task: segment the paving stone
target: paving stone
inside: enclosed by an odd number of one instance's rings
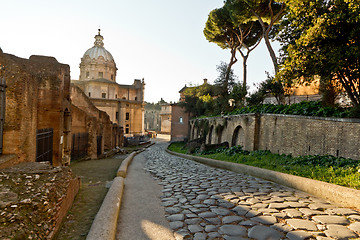
[[[270,203],[269,206],[269,208],[278,209],[284,209],[289,207],[289,204],[287,203]]]
[[[189,231],[184,229],[179,229],[181,230],[176,231],[174,235],[176,240],[190,239],[191,235]]]
[[[196,233],[195,234],[193,240],[206,240],[207,236],[207,234],[198,232]]]
[[[216,217],[217,218],[205,218],[205,220],[211,224],[217,225],[221,224],[221,220],[220,219]]]
[[[230,236],[226,235],[222,237],[224,238],[222,239],[227,240],[248,240],[248,238],[244,238],[240,236]]]
[[[216,232],[211,232],[207,234],[209,239],[213,239],[220,238],[222,237],[220,233]]]
[[[237,225],[222,225],[219,229],[219,233],[223,235],[236,236],[247,236],[247,229],[245,227]]]
[[[259,224],[260,223],[249,220],[245,220],[247,221],[243,221],[239,223],[239,225],[246,226],[254,226]]]
[[[292,227],[286,224],[280,223],[276,223],[271,226],[270,227],[274,229],[282,232],[287,232],[285,233],[292,231],[293,229]]]
[[[299,211],[303,213],[306,216],[321,215],[327,215],[326,213],[322,211],[314,210],[307,208],[300,208]]]
[[[183,221],[185,217],[184,214],[173,214],[175,215],[171,215],[166,218],[170,221]]]
[[[348,218],[354,221],[360,221],[360,215],[351,215],[347,217],[350,217]]]
[[[262,212],[264,214],[271,214],[280,212],[276,209],[264,208],[260,208],[262,209],[257,209],[258,212]]]
[[[312,219],[317,222],[324,224],[333,224],[344,225],[348,225],[350,222],[345,217],[341,216],[329,215],[331,216],[322,215],[320,216],[313,216]]]
[[[218,205],[221,207],[229,209],[234,208],[235,206],[234,204],[226,201],[218,201]]]
[[[213,199],[206,199],[206,201],[205,199],[203,203],[209,205],[215,205],[216,201]]]
[[[199,213],[198,216],[202,218],[210,218],[217,217],[217,214],[213,212],[202,212],[204,213]]]
[[[247,212],[245,216],[248,218],[251,218],[257,216],[261,214],[261,212],[256,211],[252,210],[248,212]]]
[[[359,213],[351,209],[345,208],[337,208],[333,209],[328,209],[324,211],[329,214],[342,215],[346,215],[346,216],[348,215],[359,214]]]
[[[275,224],[277,221],[275,217],[273,216],[256,216],[258,217],[254,217],[250,219],[250,220],[261,223],[267,225]]]
[[[346,227],[345,226],[335,225],[331,225],[331,224],[327,226],[328,228],[329,229],[325,231],[326,236],[341,240],[344,239],[354,238],[359,237],[355,233]]]
[[[188,228],[191,233],[201,232],[203,229],[201,226],[197,225],[188,225]]]
[[[207,232],[214,232],[218,231],[218,226],[214,225],[206,225],[205,230]]]
[[[170,214],[176,214],[182,211],[182,209],[178,207],[167,207],[166,209],[165,207],[165,212],[169,213]]]
[[[169,224],[171,229],[174,230],[176,230],[183,227],[184,223],[183,221],[173,221],[175,222],[170,222]]]
[[[260,203],[256,203],[258,204],[251,205],[252,210],[253,209],[256,209],[265,208],[269,206],[268,204]]]
[[[201,218],[193,218],[189,219],[186,219],[185,222],[186,224],[191,225],[199,224],[202,220]]]
[[[282,212],[278,212],[280,213],[272,213],[271,215],[277,218],[282,218],[283,219],[287,218],[287,217],[286,213]]]
[[[243,219],[243,217],[237,216],[225,216],[227,217],[223,217],[222,220],[223,224],[235,223],[236,221],[236,223],[242,221]]]
[[[302,217],[303,214],[299,211],[295,209],[284,209],[283,212],[284,212],[290,217],[294,218],[298,218]]]
[[[334,206],[330,204],[320,203],[311,203],[313,204],[309,204],[308,206],[310,209],[317,210],[323,210],[331,208],[335,207]]]
[[[248,237],[251,238],[258,240],[277,240],[283,237],[283,234],[282,234],[274,229],[271,228],[266,226],[260,225],[259,225],[252,227],[248,232]]]
[[[300,202],[287,202],[288,206],[292,208],[304,208],[308,206],[308,203]]]
[[[234,208],[231,210],[237,213],[237,214],[243,216],[247,214],[251,209],[250,207],[244,206],[238,206]]]
[[[212,208],[211,211],[216,214],[218,215],[225,216],[231,213],[230,210],[223,208]]]
[[[292,227],[297,230],[318,231],[316,225],[312,222],[308,220],[296,219],[287,219],[286,222]]]
[[[198,217],[198,215],[193,213],[186,214],[186,217],[189,218],[194,218]]]
[[[322,236],[318,236],[317,235],[316,240],[333,240],[333,238],[326,237]]]
[[[349,229],[350,229],[355,232],[359,234],[360,234],[360,222],[357,222],[350,224]]]
[[[308,238],[312,236],[312,233],[311,232],[301,231],[292,231],[287,233],[286,237],[291,240],[303,240]]]

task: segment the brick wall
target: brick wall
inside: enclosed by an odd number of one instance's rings
[[[171,141],[183,141],[185,138],[188,139],[189,123],[189,113],[186,113],[184,108],[181,107],[174,104],[172,105],[171,120]]]
[[[70,125],[65,121],[70,121],[70,98],[69,100],[70,69],[68,65],[58,63],[54,57],[32,56],[28,59],[24,59],[0,52],[0,64],[5,66],[4,76],[7,82],[6,97],[6,111],[5,116],[3,154],[16,154],[18,158],[11,164],[16,164],[22,162],[33,162],[36,158],[36,130],[44,128],[53,128],[54,132],[53,141],[53,165],[64,165],[68,159],[70,147],[67,141],[68,138],[67,134],[71,129],[64,130]]]

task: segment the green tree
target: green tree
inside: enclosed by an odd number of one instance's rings
[[[272,47],[270,40],[270,33],[276,23],[281,19],[285,12],[286,8],[285,2],[281,0],[277,1],[271,0],[226,0],[226,5],[231,6],[230,9],[232,15],[240,17],[246,21],[244,22],[249,22],[257,20],[262,28],[262,34],[274,66],[275,72],[278,72],[278,63],[276,55]]]
[[[231,55],[230,61],[227,67],[224,78],[226,81],[223,82],[227,89],[228,81],[232,65],[236,63],[237,61],[236,55],[236,51],[240,44],[237,38],[235,31],[235,27],[230,17],[228,9],[224,8],[218,8],[220,9],[215,9],[211,11],[209,15],[203,32],[207,40],[216,44],[224,49],[230,49]]]
[[[339,82],[351,100],[354,106],[358,107],[360,104],[360,6],[357,0],[330,0],[326,1],[318,0],[287,0],[287,5],[289,10],[284,19],[279,30],[278,39],[282,44],[282,61],[281,70],[276,77],[284,81],[310,82],[313,81],[315,75],[320,76],[321,83],[336,81]]]

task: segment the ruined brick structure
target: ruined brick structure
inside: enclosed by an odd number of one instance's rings
[[[119,147],[123,145],[123,129],[118,126],[118,125],[111,122],[109,117],[105,112],[98,109],[94,105],[90,100],[83,92],[80,88],[74,85],[71,85],[71,99],[73,104],[72,107],[72,134],[88,133],[87,154],[89,156],[93,159],[97,158],[99,150],[98,148],[97,139],[101,139],[100,148],[105,151],[110,150],[116,147]],[[104,152],[100,150],[101,153]]]
[[[44,146],[43,142],[39,145],[39,139],[47,132],[52,132],[52,137],[46,143],[53,149],[47,152],[48,156],[47,161],[51,161],[56,166],[68,164],[70,160],[70,144],[71,118],[70,89],[70,69],[68,65],[59,63],[54,57],[32,56],[28,59],[20,58],[0,51],[0,64],[6,67],[2,74],[6,80],[6,105],[5,120],[3,136],[3,153],[5,157],[14,154],[14,156],[8,161],[0,161],[0,167],[10,166],[22,162],[35,162],[38,156],[39,161],[44,160],[45,155],[41,156]]]
[[[190,121],[190,139],[194,140],[204,135],[207,144],[228,142],[230,146],[241,145],[247,150],[251,151],[256,150],[269,150],[274,153],[300,155],[331,155],[360,160],[360,119],[347,119],[297,116],[274,114],[245,114],[241,115],[208,118],[206,119],[195,119]]]

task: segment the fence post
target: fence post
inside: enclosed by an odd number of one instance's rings
[[[5,77],[0,77],[0,155],[2,155],[3,151],[3,128],[5,120],[5,116],[6,100],[6,82]],[[4,67],[0,66],[0,70],[3,70],[3,68]]]

